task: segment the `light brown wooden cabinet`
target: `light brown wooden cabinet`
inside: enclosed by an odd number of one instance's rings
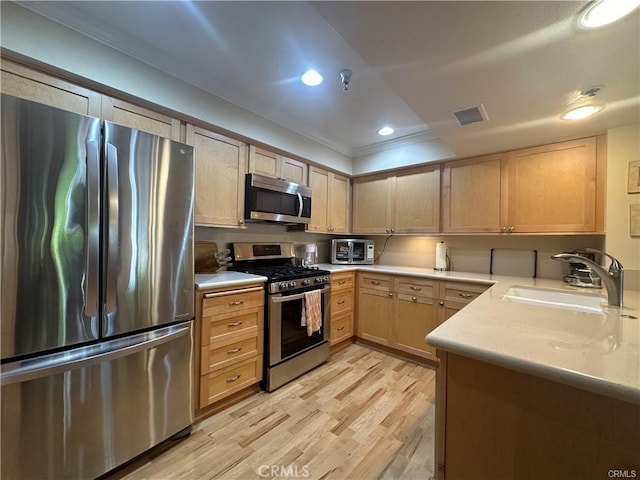
[[[255,173],[299,184],[307,185],[307,175],[308,167],[306,163],[286,157],[271,151],[252,145],[249,146],[249,156],[248,173]]]
[[[177,119],[168,116],[112,97],[102,96],[102,106],[101,117],[105,120],[121,125],[163,137],[178,141],[184,141],[181,135],[181,122]]]
[[[378,175],[356,179],[353,188],[353,232],[360,234],[428,233],[439,232],[440,204],[440,164],[398,172],[391,175]]]
[[[426,343],[425,336],[486,290],[488,285],[469,282],[440,281],[419,277],[395,276],[364,272],[358,272],[358,301],[356,329],[357,337],[371,342],[437,362],[436,349]]]
[[[443,167],[442,207],[443,232],[548,233],[594,233],[603,232],[605,156],[604,151],[604,137],[591,137],[559,143],[512,151],[501,154],[445,163]]]
[[[194,146],[195,174],[195,212],[194,217],[196,226],[237,227],[244,227],[244,184],[248,149],[246,143],[191,125],[187,125],[187,144]]]
[[[262,379],[263,371],[264,291],[262,283],[235,289],[215,288],[198,291],[196,301],[195,387],[196,413],[200,413],[206,408],[227,397],[258,383]]]
[[[354,331],[355,295],[356,285],[355,280],[356,274],[353,270],[352,272],[333,272],[331,275],[331,314],[330,337],[330,345],[333,346],[353,337]]]
[[[98,93],[51,76],[25,67],[2,58],[0,66],[0,82],[2,86],[2,93],[44,104],[72,112],[95,117],[100,117],[102,96]]]
[[[350,229],[349,222],[350,201],[351,191],[349,178],[317,167],[312,166],[309,170],[309,185],[312,189],[312,197],[311,220],[307,227],[307,231],[321,233],[348,233]]]

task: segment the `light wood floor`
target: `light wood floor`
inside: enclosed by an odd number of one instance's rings
[[[254,479],[267,478],[427,480],[433,478],[434,464],[433,452],[434,430],[435,371],[429,368],[358,345],[352,345],[332,356],[329,362],[272,393],[261,392],[211,417],[195,426],[192,435],[154,456],[141,459],[112,475],[109,479]]]

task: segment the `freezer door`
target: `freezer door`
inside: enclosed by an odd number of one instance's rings
[[[105,122],[105,194],[104,265],[103,336],[108,337],[194,317],[193,198],[194,187],[193,152],[192,147],[143,132]]]
[[[4,479],[88,479],[95,478],[124,463],[192,424],[192,321],[49,356],[2,365],[1,426],[2,461],[0,465],[0,477]]]
[[[98,119],[83,116],[3,94],[1,101],[1,125],[0,202],[2,207],[0,248],[2,281],[1,310],[1,352],[4,359],[82,343],[96,339],[99,334],[98,294],[99,268],[99,179],[100,123]]]

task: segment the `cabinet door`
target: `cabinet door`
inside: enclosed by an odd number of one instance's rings
[[[357,336],[364,339],[383,345],[391,345],[391,338],[393,307],[393,293],[378,290],[360,289],[358,296]]]
[[[331,173],[329,175],[328,217],[328,222],[332,233],[349,233],[350,229],[349,221],[350,201],[350,179],[347,177]]]
[[[249,162],[248,173],[255,173],[275,178],[279,177],[279,155],[273,152],[251,145],[249,152]]]
[[[284,180],[298,184],[307,185],[307,173],[308,167],[306,163],[285,157],[281,157],[280,168],[280,177]]]
[[[427,344],[425,336],[439,325],[439,312],[438,305],[432,298],[399,294],[397,303],[394,328],[395,332],[394,345],[398,349],[436,361],[435,348]]]
[[[244,179],[247,160],[247,144],[188,124],[187,129],[187,142],[194,147],[195,169],[195,224],[203,226],[215,226],[238,227],[244,225]]]
[[[390,182],[393,180],[385,176],[378,176],[365,179],[358,179],[354,182],[353,193],[354,204],[353,221],[353,233],[364,234],[390,233]]]
[[[307,230],[313,232],[320,232],[324,233],[329,232],[328,217],[329,189],[329,172],[312,166],[309,171],[309,185],[312,189],[311,216],[310,222],[307,226]]]
[[[100,117],[101,94],[58,79],[3,59],[1,63],[1,72],[0,81],[3,93],[80,114],[96,117]]]
[[[102,118],[120,125],[139,130],[163,137],[178,141],[182,140],[180,132],[180,121],[165,115],[111,97],[103,96],[102,101]]]
[[[508,210],[507,214],[508,224],[516,232],[592,232],[596,230],[596,138],[587,138],[578,140],[510,152],[506,154],[509,175]]]
[[[501,206],[506,189],[507,178],[502,176],[502,159],[501,154],[448,163],[443,167],[442,196],[442,232],[501,232],[501,226],[506,224],[506,220],[501,217]]]
[[[394,198],[392,227],[395,233],[416,233],[439,232],[440,202],[440,166],[438,165],[421,171],[412,171],[395,176],[395,193],[392,197]]]

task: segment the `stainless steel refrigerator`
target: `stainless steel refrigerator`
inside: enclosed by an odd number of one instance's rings
[[[188,432],[192,421],[193,246],[193,147],[153,135],[2,94],[0,196],[2,206],[0,255],[2,263],[1,290],[1,478],[94,478],[122,464],[169,437]]]

